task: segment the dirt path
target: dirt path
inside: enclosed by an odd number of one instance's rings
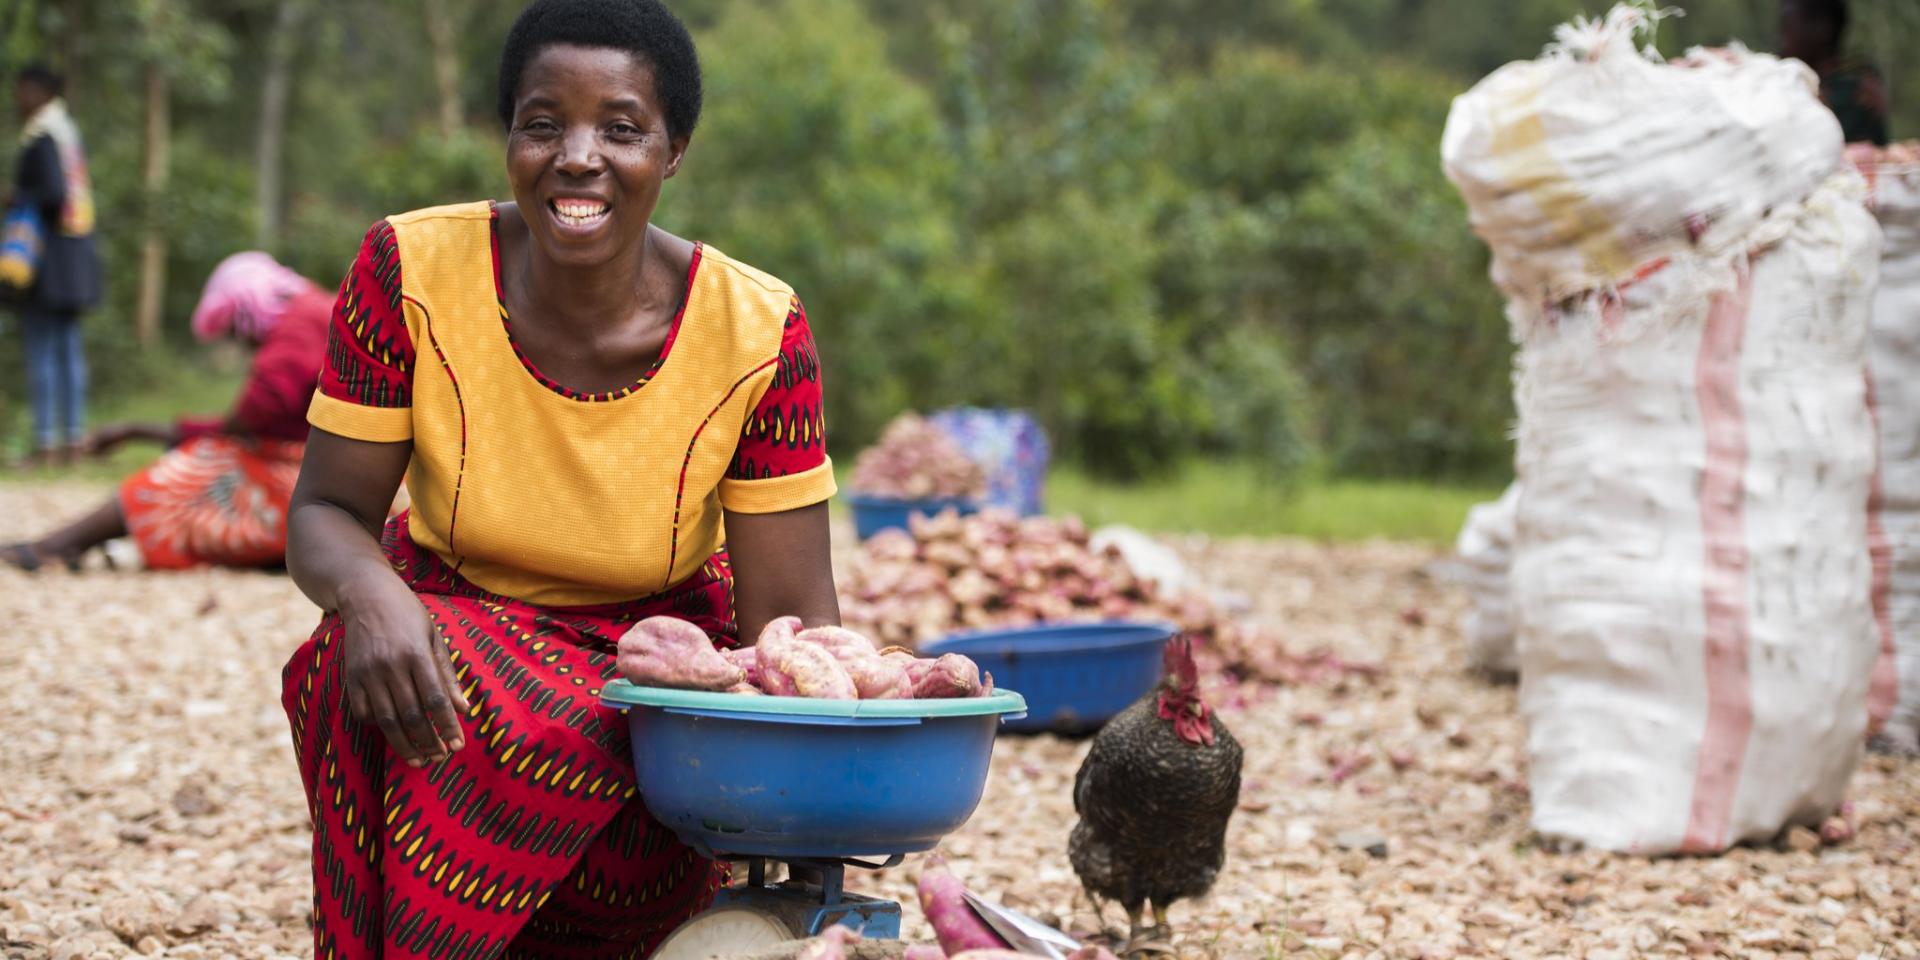
[[[1809,852],[1742,850],[1721,858],[1658,860],[1541,852],[1529,844],[1522,737],[1510,692],[1462,674],[1458,593],[1420,576],[1430,551],[1389,544],[1330,548],[1292,542],[1176,543],[1177,547],[1254,600],[1254,615],[1281,627],[1291,647],[1328,646],[1390,667],[1379,684],[1265,692],[1222,713],[1248,751],[1247,791],[1233,826],[1228,866],[1212,898],[1174,908],[1181,952],[1194,956],[1725,956],[1920,957],[1920,764],[1873,758],[1857,774],[1853,794],[1860,835],[1847,845]],[[0,570],[0,958],[305,956],[308,825],[278,695],[280,666],[317,614],[285,578],[244,573],[126,574],[95,570],[28,577]],[[956,869],[976,889],[1073,928],[1093,924],[1064,855],[1072,814],[1069,789],[1084,743],[1003,738],[986,798],[969,826],[946,843]],[[99,492],[0,486],[0,542],[38,530]],[[853,880],[858,891],[911,901],[913,864]],[[1364,754],[1373,762],[1339,784],[1328,778],[1331,765]],[[1385,841],[1385,858],[1340,847],[1347,842]],[[927,936],[911,906],[908,936]],[[1410,608],[1425,615],[1420,627],[1401,617]]]

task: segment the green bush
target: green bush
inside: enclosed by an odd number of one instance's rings
[[[341,281],[370,225],[379,219],[423,207],[487,199],[512,199],[505,183],[503,145],[492,131],[470,128],[449,139],[438,131],[422,128],[393,144],[368,140],[347,145],[339,170],[350,173],[352,182],[327,189],[298,189],[292,194],[283,261],[329,289]]]
[[[1304,386],[1320,455],[1337,474],[1490,476],[1509,470],[1508,334],[1499,299],[1486,279],[1486,252],[1468,230],[1463,206],[1439,169],[1438,140],[1449,101],[1448,87],[1425,72],[1382,65],[1362,75],[1264,50],[1227,50],[1207,70],[1175,85],[1170,136],[1180,168],[1192,171],[1193,194],[1170,217],[1173,253],[1165,279],[1172,303],[1189,305],[1210,324],[1245,322],[1283,341]]]
[[[701,43],[706,55],[707,109],[678,176],[668,184],[657,215],[662,224],[794,283],[815,329],[827,373],[829,422],[842,452],[872,437],[893,413],[937,397],[943,362],[961,356],[950,336],[969,319],[963,307],[973,297],[955,230],[952,190],[953,162],[945,153],[930,100],[889,65],[882,37],[852,0],[805,4],[773,0],[733,5]]]

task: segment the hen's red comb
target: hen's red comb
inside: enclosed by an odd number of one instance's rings
[[[1183,635],[1168,640],[1163,650],[1163,665],[1167,678],[1176,682],[1181,687],[1189,687],[1197,682],[1197,668],[1192,653],[1192,642],[1190,637]]]

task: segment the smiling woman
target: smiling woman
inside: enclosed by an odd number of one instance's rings
[[[779,615],[800,615],[809,626],[837,623],[824,503],[835,490],[823,438],[820,368],[803,307],[786,283],[650,224],[663,181],[679,172],[702,105],[698,61],[686,29],[656,0],[539,0],[521,14],[504,46],[500,88],[513,202],[482,201],[394,215],[372,227],[336,301],[326,368],[307,417],[313,428],[289,520],[289,571],[326,616],[286,666],[283,692],[314,824],[315,946],[320,957],[640,956],[709,900],[723,873],[653,822],[635,791],[625,724],[597,698],[614,671],[615,640],[633,621],[664,612],[693,621],[727,646]],[[382,518],[404,475],[414,509],[382,527]]]

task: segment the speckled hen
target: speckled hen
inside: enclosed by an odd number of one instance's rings
[[[1150,906],[1157,928],[1167,928],[1167,908],[1173,901],[1201,896],[1210,890],[1224,862],[1226,828],[1239,799],[1243,753],[1240,745],[1199,696],[1191,643],[1183,639],[1170,642],[1165,649],[1165,681],[1108,722],[1095,738],[1074,782],[1074,806],[1080,817],[1069,838],[1069,860],[1097,909],[1103,900],[1117,900],[1128,913],[1131,937],[1140,937],[1142,906]]]

